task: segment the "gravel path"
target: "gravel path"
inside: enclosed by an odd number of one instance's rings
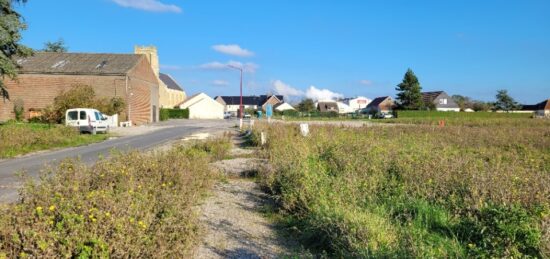
[[[264,161],[254,158],[237,158],[229,160],[218,161],[212,165],[228,176],[228,180],[217,183],[214,187],[211,194],[200,207],[200,219],[204,229],[204,234],[202,242],[194,254],[194,258],[275,258],[291,254],[296,244],[279,236],[277,233],[275,225],[263,216],[260,211],[263,206],[270,202],[267,195],[261,191],[255,181],[242,177],[257,170],[258,165]],[[250,150],[232,149],[232,154],[250,154]]]

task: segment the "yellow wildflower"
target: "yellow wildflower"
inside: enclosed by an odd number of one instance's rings
[[[57,208],[56,207],[55,205],[51,205],[49,208],[49,211],[53,211]]]

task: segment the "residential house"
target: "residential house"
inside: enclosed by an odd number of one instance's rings
[[[316,104],[318,111],[323,112],[334,112],[339,113],[339,109],[338,104],[334,101],[321,101]]]
[[[338,112],[341,114],[347,114],[356,112],[356,110],[347,104],[343,102],[338,102],[340,101],[336,102],[336,103],[338,107]]]
[[[370,98],[362,97],[358,97],[354,98],[346,98],[342,100],[342,102],[350,107],[353,111],[354,112],[361,110],[367,107],[367,106],[372,100],[368,99]]]
[[[155,74],[159,81],[159,106],[163,108],[172,108],[186,100],[186,96],[185,92],[181,86],[177,82],[174,78],[169,75],[164,73],[160,73],[159,66],[159,59],[158,55],[157,48],[153,46],[135,46],[134,51],[135,54],[142,54],[146,56],[150,63]]]
[[[522,107],[521,111],[513,111],[516,112],[533,112],[536,116],[545,117],[550,117],[550,99],[548,99],[534,105],[522,105]]]
[[[425,104],[433,103],[437,111],[452,111],[459,112],[460,108],[449,95],[443,91],[434,91],[432,92],[422,92],[422,99]]]
[[[265,111],[268,104],[270,104],[274,106],[281,103],[284,103],[284,97],[281,95],[262,95],[258,96],[243,96],[242,99],[243,109],[249,109],[260,110]],[[214,99],[225,107],[224,112],[230,112],[236,115],[238,114],[240,103],[240,96],[218,96],[214,98]]]
[[[395,107],[395,104],[393,100],[390,96],[384,96],[382,97],[378,97],[372,100],[367,106],[367,107],[362,110],[362,113],[391,113]]]
[[[199,93],[189,97],[186,101],[176,106],[182,109],[189,109],[189,119],[224,119],[224,106],[210,97],[204,93]]]
[[[129,120],[134,124],[143,124],[157,121],[159,109],[159,83],[154,71],[146,55],[136,54],[103,54],[81,53],[55,53],[37,52],[33,56],[16,58],[15,60],[20,67],[17,80],[3,79],[10,94],[11,101],[0,102],[0,121],[14,118],[13,105],[14,101],[19,99],[23,101],[25,118],[28,119],[33,116],[39,116],[42,110],[53,103],[54,98],[62,92],[78,85],[88,85],[94,88],[96,96],[105,98],[120,97],[125,101],[127,106],[124,112],[119,115],[121,121]]]

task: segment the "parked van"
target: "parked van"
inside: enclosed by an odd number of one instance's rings
[[[74,127],[78,128],[80,132],[85,132],[90,133],[95,135],[98,132],[108,133],[109,129],[108,123],[106,122],[107,118],[102,113],[95,109],[85,108],[77,108],[73,109],[66,110],[65,122],[66,126]]]

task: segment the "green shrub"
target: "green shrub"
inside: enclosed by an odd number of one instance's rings
[[[24,101],[21,99],[16,99],[14,102],[14,112],[16,121],[22,121],[24,116]]]
[[[169,119],[170,117],[169,109],[162,108],[161,107],[159,115],[160,114],[159,118],[160,120],[161,121],[165,121]]]
[[[184,147],[177,147],[167,151],[150,154],[135,151],[128,154],[113,153],[113,158],[99,161],[96,165],[89,167],[78,161],[66,160],[57,167],[45,172],[40,183],[28,182],[22,191],[20,203],[8,205],[0,209],[0,257],[15,258],[21,257],[44,258],[188,258],[199,235],[198,219],[194,208],[204,192],[212,182],[213,172],[208,165],[212,158],[210,154],[201,149]],[[226,142],[219,140],[207,145],[214,146]]]
[[[125,102],[123,98],[119,97],[114,97],[110,99],[96,97],[95,91],[92,86],[84,85],[76,85],[66,91],[61,93],[56,97],[54,99],[54,104],[44,109],[40,121],[44,123],[63,123],[65,117],[65,113],[68,109],[77,108],[94,108],[105,114],[110,115],[121,113],[125,108]]]
[[[175,109],[161,108],[160,111],[160,120],[163,121],[170,119],[188,119],[189,117],[189,109]]]

